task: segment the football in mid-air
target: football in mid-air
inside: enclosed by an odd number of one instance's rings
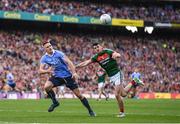
[[[103,24],[109,24],[111,21],[111,16],[107,14],[102,14],[100,17],[100,22]]]

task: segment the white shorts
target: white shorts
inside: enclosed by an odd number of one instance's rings
[[[104,82],[100,82],[99,84],[98,82],[98,87],[100,90],[103,86],[104,88]]]
[[[59,90],[62,91],[64,91],[65,86],[59,86]]]
[[[113,85],[117,86],[118,85],[122,84],[123,82],[123,78],[121,73],[119,72],[113,76],[110,77],[110,82],[114,84]]]

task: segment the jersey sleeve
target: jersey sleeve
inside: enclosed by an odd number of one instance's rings
[[[40,64],[46,64],[46,60],[44,55],[40,60]]]
[[[97,62],[97,55],[98,54],[94,55],[91,59],[92,62]]]
[[[105,52],[109,54],[110,55],[112,55],[114,51],[110,49],[105,49]]]
[[[133,72],[130,76],[133,80],[134,77],[134,74]]]
[[[139,75],[140,80],[141,79],[141,75],[142,74],[138,73]]]
[[[65,55],[63,52],[59,51],[57,51],[58,55],[63,59]]]
[[[8,80],[13,80],[14,78],[15,77],[11,74],[8,74],[7,77]]]

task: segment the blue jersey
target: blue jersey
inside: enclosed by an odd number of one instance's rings
[[[134,72],[131,74],[131,78],[134,79],[134,78],[141,79],[141,74],[138,72]]]
[[[7,84],[14,84],[14,77],[12,73],[8,73],[6,76]]]
[[[45,64],[46,64],[53,67],[54,69],[54,74],[53,74],[55,77],[64,78],[72,76],[72,74],[68,68],[67,64],[64,60],[64,56],[65,56],[63,52],[56,50],[55,49],[52,55],[50,55],[46,54],[42,56],[41,61],[40,59],[40,63]]]

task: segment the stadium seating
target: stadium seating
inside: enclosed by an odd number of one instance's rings
[[[3,60],[0,66],[1,78],[4,78],[3,74],[4,68],[12,68],[15,79],[17,86],[25,91],[32,92],[36,92],[44,90],[43,89],[44,82],[48,76],[40,76],[40,79],[38,74],[39,60],[43,52],[39,40],[43,40],[50,36],[55,38],[54,43],[57,47],[67,54],[73,62],[75,64],[86,59],[90,58],[93,54],[90,41],[95,40],[104,42],[105,46],[109,48],[117,51],[121,53],[122,57],[123,58],[119,60],[119,64],[123,70],[126,84],[129,80],[129,76],[135,68],[139,68],[143,75],[143,79],[145,83],[145,87],[139,91],[142,92],[160,92],[179,93],[180,91],[176,85],[180,79],[179,71],[176,69],[179,65],[180,61],[180,57],[179,52],[177,52],[175,48],[180,45],[179,39],[165,39],[167,40],[156,38],[134,38],[118,36],[106,36],[102,35],[96,36],[92,35],[75,35],[64,33],[58,34],[38,33],[25,32],[17,31],[19,32],[11,31],[10,32],[4,31],[0,31],[0,37],[1,40],[0,45],[1,47],[0,52],[1,60]],[[97,88],[96,81],[91,78],[95,75],[96,68],[94,67],[98,65],[91,65],[80,70],[77,71],[81,77],[79,80],[79,85],[83,93],[92,92],[97,93]],[[108,92],[113,92],[110,88]]]
[[[24,11],[34,13],[42,13],[54,15],[55,14],[59,15],[60,14],[75,16],[90,16],[99,17],[103,13],[107,13],[111,15],[111,16],[115,18],[132,19],[142,19],[148,21],[157,21],[168,22],[172,21],[175,22],[179,22],[180,18],[180,9],[174,5],[172,4],[165,4],[161,5],[155,4],[150,6],[145,4],[136,5],[132,5],[123,3],[115,4],[100,4],[94,3],[73,1],[69,2],[64,0],[65,1],[52,0],[54,1],[48,0],[29,0],[31,1],[26,0],[20,1],[22,0],[2,0],[2,2],[0,5],[0,10],[9,11]]]

